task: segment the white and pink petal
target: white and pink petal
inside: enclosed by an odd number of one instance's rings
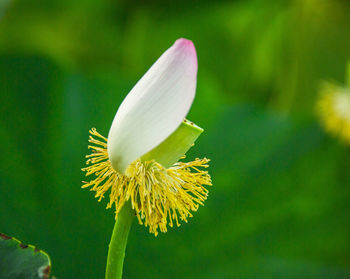
[[[108,152],[109,158],[114,169],[120,173],[124,173],[129,164],[157,146],[161,143],[177,129],[188,113],[193,101],[195,95],[197,78],[197,57],[194,45],[191,41],[184,39],[178,39],[152,66],[137,83],[126,97],[120,106],[116,114],[108,135]]]

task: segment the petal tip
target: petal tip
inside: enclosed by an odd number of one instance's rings
[[[193,42],[190,40],[184,38],[180,38],[176,40],[173,46],[176,49],[186,53],[188,56],[189,57],[193,58],[193,60],[197,65],[197,56],[195,47]]]
[[[194,45],[192,41],[184,38],[180,38],[176,40],[174,44],[175,45],[181,46],[192,47],[194,48]]]

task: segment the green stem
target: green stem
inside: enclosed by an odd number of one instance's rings
[[[115,223],[109,247],[108,255],[107,259],[106,274],[105,279],[122,279],[123,264],[125,255],[125,251],[129,232],[131,227],[132,221],[135,216],[133,211],[129,202],[124,204],[124,205],[119,214]]]

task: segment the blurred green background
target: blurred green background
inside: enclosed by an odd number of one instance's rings
[[[314,113],[314,106],[320,81],[326,79],[344,82],[346,61],[350,58],[350,4],[348,0],[214,1],[191,1],[33,0],[1,0],[0,5],[0,144],[0,231],[46,250],[51,255],[54,275],[58,278],[103,278],[108,244],[114,221],[114,210],[105,210],[106,201],[98,203],[91,192],[80,189],[87,150],[88,130],[93,126],[106,136],[119,104],[135,83],[157,58],[179,37],[189,38],[196,44],[199,62],[197,95],[188,118],[204,128],[205,132],[188,154],[189,158],[206,156],[212,159],[210,170],[213,180],[208,201],[187,224],[155,237],[135,222],[130,235],[125,265],[125,278],[218,278],[350,278],[350,148],[325,134],[319,125]]]

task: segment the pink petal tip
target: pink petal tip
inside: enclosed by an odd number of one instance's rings
[[[177,51],[180,51],[186,53],[188,57],[192,58],[194,63],[197,65],[197,56],[195,47],[192,41],[184,38],[180,38],[176,40],[173,46]]]

